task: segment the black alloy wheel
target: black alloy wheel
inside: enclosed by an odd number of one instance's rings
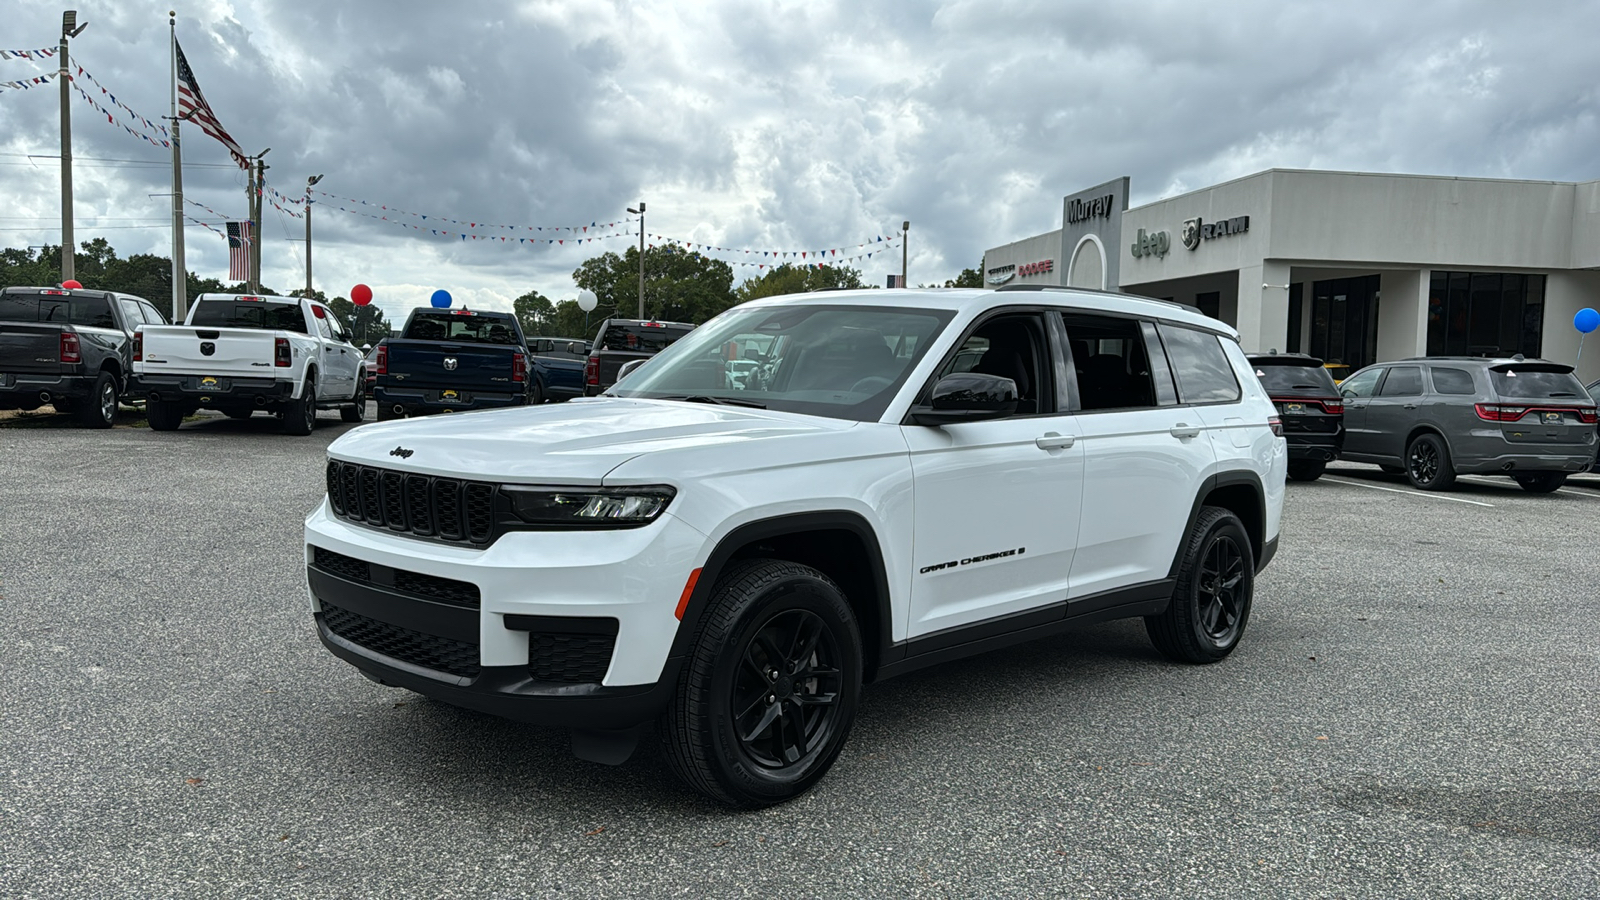
[[[117,383],[115,377],[110,372],[100,372],[94,384],[91,395],[82,399],[74,409],[75,416],[82,425],[92,428],[109,428],[114,425],[117,411],[118,397]]]
[[[535,376],[529,395],[528,404],[532,405],[546,403],[547,397],[542,382]]]
[[[147,421],[151,429],[155,431],[173,431],[178,429],[185,415],[185,409],[179,404],[171,401],[149,400],[146,403],[146,413]]]
[[[733,563],[720,578],[698,620],[692,652],[658,729],[669,766],[689,786],[710,799],[730,806],[750,808],[782,803],[805,792],[826,774],[842,749],[854,719],[863,671],[860,633],[851,608],[839,588],[823,572],[783,560],[755,559]]]
[[[300,399],[289,403],[283,414],[282,429],[285,434],[300,436],[309,435],[314,431],[316,418],[316,393],[313,379],[314,375],[308,373],[307,380]]]
[[[1567,479],[1567,474],[1559,472],[1534,472],[1512,476],[1523,489],[1530,493],[1541,494],[1552,493],[1565,484]]]
[[[1448,448],[1438,434],[1424,433],[1413,439],[1407,448],[1405,457],[1407,478],[1414,487],[1422,490],[1435,491],[1448,489],[1454,482],[1456,476],[1451,463]]]
[[[1253,598],[1254,558],[1251,541],[1241,521],[1231,510],[1204,506],[1187,540],[1173,596],[1164,612],[1144,618],[1146,630],[1157,650],[1173,660],[1199,664],[1214,663],[1228,656],[1238,644],[1247,625]]]
[[[341,418],[343,422],[355,424],[360,423],[365,420],[367,403],[365,393],[364,386],[358,383],[355,390],[355,394],[350,405],[341,408]]]

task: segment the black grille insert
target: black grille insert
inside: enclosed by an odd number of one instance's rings
[[[316,566],[328,572],[350,580],[365,582],[370,582],[370,567],[368,563],[319,547],[314,547],[313,560]]]
[[[551,633],[529,633],[529,671],[533,680],[538,681],[574,684],[585,683],[600,683],[609,668],[614,649],[616,635]]]
[[[424,668],[466,678],[476,677],[480,673],[479,645],[419,632],[382,622],[324,602],[322,606],[323,621],[331,632],[348,641],[382,655]]]
[[[313,565],[326,572],[347,579],[459,607],[477,609],[481,607],[481,592],[476,584],[411,571],[378,566],[313,545]]]
[[[429,537],[455,543],[484,546],[491,542],[496,532],[496,504],[498,487],[493,484],[405,473],[329,459],[326,478],[331,508],[340,519],[421,537]]]

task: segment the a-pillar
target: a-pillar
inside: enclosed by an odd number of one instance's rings
[[[1241,346],[1248,352],[1264,352],[1275,349],[1282,351],[1287,348],[1288,307],[1290,267],[1287,262],[1276,260],[1264,260],[1261,264],[1241,267],[1238,273],[1237,328],[1240,334]]]

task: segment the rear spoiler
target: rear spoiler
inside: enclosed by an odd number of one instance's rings
[[[1563,364],[1547,362],[1505,362],[1489,366],[1490,371],[1504,373],[1513,371],[1534,372],[1544,372],[1560,374],[1570,374],[1574,372],[1574,367]]]

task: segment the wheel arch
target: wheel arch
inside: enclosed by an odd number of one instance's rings
[[[1252,554],[1258,571],[1265,562],[1266,494],[1258,473],[1246,470],[1222,471],[1207,477],[1196,494],[1186,527],[1181,537],[1167,577],[1175,579],[1181,566],[1185,544],[1204,506],[1215,506],[1228,509],[1241,519],[1252,546]]]
[[[1403,467],[1406,463],[1407,453],[1413,441],[1418,437],[1424,434],[1432,434],[1438,437],[1444,444],[1447,452],[1453,461],[1455,455],[1454,450],[1448,437],[1440,427],[1431,424],[1423,423],[1414,426],[1408,431],[1401,446],[1398,456]]]
[[[880,542],[871,525],[859,514],[841,510],[789,514],[742,524],[721,539],[702,566],[669,655],[675,657],[688,655],[700,631],[700,623],[722,574],[730,564],[745,558],[783,559],[816,568],[838,584],[856,615],[862,638],[864,681],[872,681],[892,642],[892,617],[887,570]]]

